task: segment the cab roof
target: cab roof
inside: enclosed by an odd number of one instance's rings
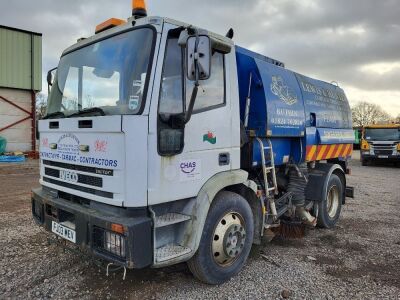
[[[396,124],[390,123],[392,124],[373,124],[364,126],[364,128],[375,129],[393,128],[400,128],[400,124]]]
[[[138,19],[134,19],[133,17],[128,18],[127,22],[121,25],[113,27],[93,35],[87,38],[81,38],[73,45],[64,50],[62,55],[64,55],[87,45],[96,42],[123,31],[133,28],[141,26],[149,25],[154,27],[159,34],[161,32],[163,23],[167,23],[175,25],[178,27],[188,27],[193,25],[172,19],[164,17],[153,16],[149,16]],[[196,28],[208,34],[215,39],[222,41],[229,44],[233,46],[234,44],[231,39],[226,37],[206,30],[196,26]]]

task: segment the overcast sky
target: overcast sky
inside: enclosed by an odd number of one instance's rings
[[[393,116],[400,114],[400,0],[394,0],[224,0],[147,0],[149,15],[165,16],[194,24],[223,35],[231,26],[235,31],[234,39],[237,44],[285,62],[286,67],[300,73],[330,82],[335,80],[343,88],[352,104],[365,100],[380,105]],[[39,32],[43,33],[43,79],[47,70],[57,65],[58,59],[64,49],[75,42],[77,38],[91,36],[97,24],[111,17],[126,18],[130,15],[130,0],[67,0],[16,0],[10,1],[0,0],[0,24]],[[47,90],[44,82],[42,90]]]

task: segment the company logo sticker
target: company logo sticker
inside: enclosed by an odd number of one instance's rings
[[[130,96],[129,102],[128,106],[130,110],[136,110],[139,105],[139,96]]]
[[[281,100],[288,105],[292,105],[296,103],[297,103],[297,96],[290,87],[285,84],[282,77],[280,76],[272,76],[271,91],[274,95],[278,96],[280,100]]]
[[[44,138],[43,140],[42,138],[42,146],[45,147],[49,147],[49,143],[48,138]]]
[[[95,152],[101,152],[94,156],[89,156],[89,145],[81,145],[79,138],[75,134],[71,133],[65,133],[60,136],[57,143],[53,143],[49,144],[49,148],[53,150],[45,151],[44,147],[39,156],[43,159],[59,160],[66,161],[70,163],[79,163],[105,167],[109,168],[110,167],[118,168],[118,160],[110,158],[103,157],[99,157],[99,155],[103,156],[103,153],[107,153],[107,141],[99,140],[94,142]],[[86,153],[82,153],[83,150]]]
[[[201,178],[201,160],[197,159],[193,159],[189,160],[183,160],[179,163],[180,177],[180,181],[187,181],[196,180]]]
[[[95,143],[95,152],[106,152],[107,150],[107,141],[103,140],[96,140]]]
[[[208,133],[203,135],[203,142],[207,142],[206,141],[210,143],[211,144],[216,144],[216,141],[217,139],[213,132],[209,131],[208,132]]]

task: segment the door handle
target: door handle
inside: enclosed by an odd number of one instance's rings
[[[220,153],[219,156],[219,164],[220,166],[229,165],[230,163],[230,154],[228,153]]]

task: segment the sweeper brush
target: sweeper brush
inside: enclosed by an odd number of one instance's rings
[[[305,234],[305,227],[306,227],[301,221],[297,221],[281,220],[281,224],[279,227],[273,228],[272,229],[272,230],[275,234],[276,237],[280,237],[286,239],[296,239],[303,238]]]

